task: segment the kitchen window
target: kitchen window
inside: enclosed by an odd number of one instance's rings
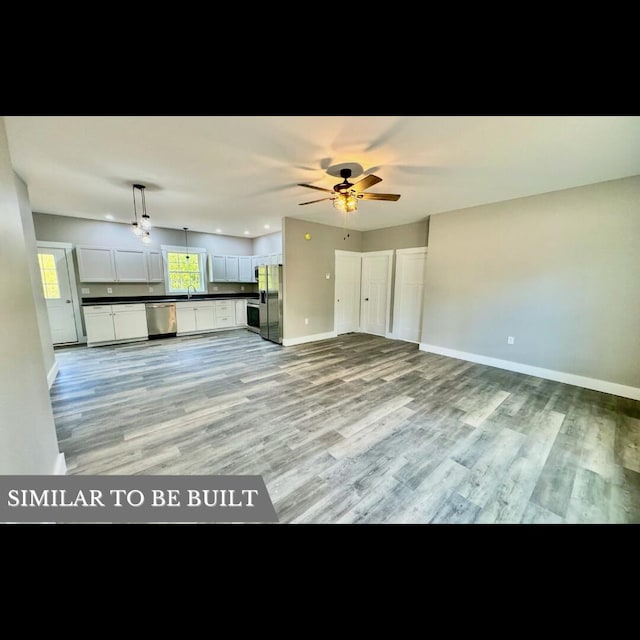
[[[187,252],[184,247],[163,246],[162,247],[166,287],[167,293],[206,293],[206,249],[194,247],[189,247]]]

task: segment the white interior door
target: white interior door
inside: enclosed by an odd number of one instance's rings
[[[361,316],[360,331],[367,333],[383,336],[388,332],[391,271],[393,251],[384,251],[366,253],[362,255],[361,302]]]
[[[341,334],[359,331],[360,314],[361,254],[355,253],[336,251],[335,262],[335,314],[334,325],[336,334]]]
[[[420,342],[420,335],[421,331],[425,275],[426,255],[426,248],[400,250],[396,251],[396,273],[394,295],[393,334],[395,338],[413,342]]]
[[[38,258],[42,284],[47,307],[51,335],[53,344],[76,342],[78,338],[76,327],[76,321],[66,251],[61,248],[48,248],[38,247]]]

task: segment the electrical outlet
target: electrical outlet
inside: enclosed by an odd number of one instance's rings
[[[113,292],[112,288],[110,287],[107,288],[107,293],[110,294],[114,293]]]
[[[240,286],[240,290],[243,291],[245,290],[245,287],[244,286]]]
[[[149,287],[149,293],[153,293],[154,292],[154,288],[150,286]]]
[[[218,287],[216,286],[214,286],[213,289],[214,292],[217,292],[218,291]]]
[[[305,325],[308,325],[309,323],[309,318],[305,318],[304,321],[305,321]]]
[[[515,341],[515,338],[513,336],[509,336],[508,335],[507,342],[509,345],[513,345]]]
[[[82,287],[84,288],[81,288],[81,293],[84,294],[89,294],[90,292],[90,288],[86,287]]]
[[[331,277],[331,274],[328,272],[326,274],[325,272],[325,277],[328,281]]]

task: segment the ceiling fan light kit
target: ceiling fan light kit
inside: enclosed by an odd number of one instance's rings
[[[375,200],[396,201],[400,198],[400,194],[362,193],[368,188],[382,181],[382,179],[372,174],[367,176],[354,184],[347,180],[353,172],[348,168],[344,168],[339,172],[344,181],[335,185],[332,190],[312,185],[299,183],[300,186],[330,193],[331,196],[308,202],[298,204],[305,205],[327,200],[331,200],[334,207],[338,210],[345,213],[353,212],[357,210],[358,200],[362,199],[369,200]]]

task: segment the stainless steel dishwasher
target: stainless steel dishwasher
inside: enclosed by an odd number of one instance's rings
[[[177,326],[176,307],[175,303],[167,303],[160,302],[156,303],[146,303],[146,316],[149,339],[175,337],[177,333]]]

